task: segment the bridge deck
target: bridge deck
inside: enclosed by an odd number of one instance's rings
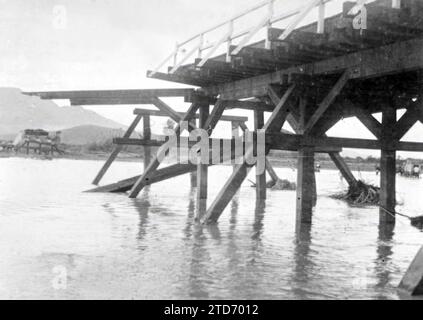
[[[354,69],[351,78],[364,81],[356,81],[343,89],[343,95],[349,99],[360,103],[374,98],[383,99],[388,95],[393,96],[387,89],[394,89],[400,91],[406,86],[409,97],[420,93],[423,62],[420,57],[423,50],[423,2],[412,0],[401,0],[401,8],[392,8],[392,0],[378,0],[367,5],[367,28],[363,30],[354,29],[353,17],[348,14],[356,2],[344,2],[342,13],[325,19],[325,33],[316,33],[317,22],[294,30],[286,40],[279,40],[280,35],[285,31],[273,28],[269,29],[270,48],[266,49],[265,40],[244,47],[240,52],[231,56],[231,62],[226,61],[226,55],[217,56],[208,60],[200,67],[201,58],[192,63],[181,66],[174,72],[171,66],[168,73],[148,71],[148,77],[202,87],[210,95],[219,95],[224,99],[240,99],[266,96],[268,84],[278,84],[289,85],[293,79],[298,80],[300,75],[307,75],[315,91],[322,91],[326,88],[331,88],[339,73],[348,68]],[[381,111],[375,103],[372,112]],[[378,79],[368,79],[374,77]]]

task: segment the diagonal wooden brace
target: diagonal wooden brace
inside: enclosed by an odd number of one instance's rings
[[[374,116],[362,108],[358,107],[360,106],[356,106],[355,105],[354,110],[355,115],[360,122],[377,138],[380,139],[381,137],[382,127],[381,123],[374,118]]]
[[[167,114],[173,120],[178,123],[183,120],[183,118],[179,113],[174,110],[160,99],[161,98],[154,97],[152,98],[151,99],[151,103],[155,106],[161,111]],[[189,127],[193,129],[196,129],[195,125],[194,125],[190,121],[189,126]]]
[[[140,177],[131,190],[129,197],[132,198],[136,198],[143,188],[147,185],[151,175],[155,172],[160,165],[160,159],[164,157],[167,152],[167,150],[160,148],[157,155],[154,158],[142,176]],[[189,122],[193,118],[199,107],[197,104],[193,104],[182,119],[181,123],[178,124],[175,129],[175,134],[178,138],[181,134],[182,128],[182,122]]]
[[[311,117],[304,129],[304,133],[306,134],[310,133],[313,128],[322,116],[334,101],[341,91],[345,86],[350,78],[350,71],[346,70],[338,80],[327,96],[325,98]]]
[[[238,165],[206,213],[202,220],[202,224],[212,223],[216,223],[221,215],[248,175],[249,172],[254,165],[249,165],[245,159],[247,159],[254,154],[254,146],[251,146],[246,152],[243,164]],[[285,93],[278,103],[271,116],[264,126],[264,130],[273,130],[280,131],[289,113],[290,103],[290,99],[295,88],[295,85],[291,85]]]
[[[334,163],[337,167],[350,186],[356,185],[357,181],[353,174],[339,153],[340,152],[331,152],[333,153],[329,153],[329,155]],[[287,120],[290,125],[294,130],[297,133],[301,133],[301,128],[298,117],[292,113],[291,112],[287,118]],[[277,101],[278,96],[271,95],[270,98],[271,97],[274,102],[278,102]],[[325,133],[324,136],[326,136]]]
[[[101,169],[92,183],[94,185],[98,185],[110,167],[121,151],[122,151],[123,147],[122,145],[117,145]],[[135,119],[124,135],[123,138],[130,138],[132,134],[138,125],[142,118],[142,115],[137,115]]]
[[[411,106],[407,111],[399,120],[396,125],[395,136],[396,139],[401,140],[407,133],[419,120],[422,116],[423,113],[419,106]]]

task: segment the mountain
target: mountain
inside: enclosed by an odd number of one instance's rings
[[[79,126],[68,129],[62,130],[61,138],[61,142],[65,144],[72,145],[85,145],[93,143],[101,144],[109,141],[114,138],[121,137],[124,135],[125,131],[122,129],[116,129],[97,126],[89,125],[85,125],[83,126]]]
[[[61,107],[49,100],[42,100],[37,97],[23,95],[19,89],[13,88],[0,88],[0,136],[13,136],[20,131],[26,129],[44,129],[50,131],[61,130],[74,127],[86,125],[91,125],[115,129],[125,128],[125,126],[101,116],[93,111],[86,110],[81,107]]]

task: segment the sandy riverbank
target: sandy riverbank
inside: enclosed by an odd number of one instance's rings
[[[35,154],[31,153],[28,155],[24,153],[4,152],[0,152],[0,158],[22,158],[46,160],[57,159],[82,160],[105,161],[109,156],[111,152],[67,152],[62,155],[55,155],[54,157]],[[271,155],[270,160],[273,166],[279,168],[291,168],[295,170],[297,162],[297,158],[294,156],[283,156],[279,157]],[[374,172],[377,164],[377,163],[365,162],[358,160],[347,160],[346,162],[353,171]],[[129,152],[121,152],[116,160],[119,162],[143,162],[143,155]],[[337,168],[332,161],[328,159],[317,159],[316,163],[320,164],[321,169],[335,170]]]

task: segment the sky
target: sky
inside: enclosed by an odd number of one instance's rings
[[[146,78],[146,71],[153,69],[174,49],[176,41],[181,41],[246,9],[261,0],[91,0],[0,0],[0,47],[0,87],[17,87],[24,91],[69,90],[133,89],[148,88],[183,87],[180,85]],[[329,132],[332,136],[348,136],[352,131],[361,138],[374,138],[357,120],[344,120]],[[123,124],[128,125],[132,119],[132,107],[90,107],[89,109]],[[285,7],[299,6],[303,0],[280,0]],[[228,114],[251,115],[253,114],[232,111]],[[185,106],[176,103],[176,109],[182,111]],[[415,139],[416,134],[411,131],[410,136]],[[162,120],[157,120],[160,126]]]

